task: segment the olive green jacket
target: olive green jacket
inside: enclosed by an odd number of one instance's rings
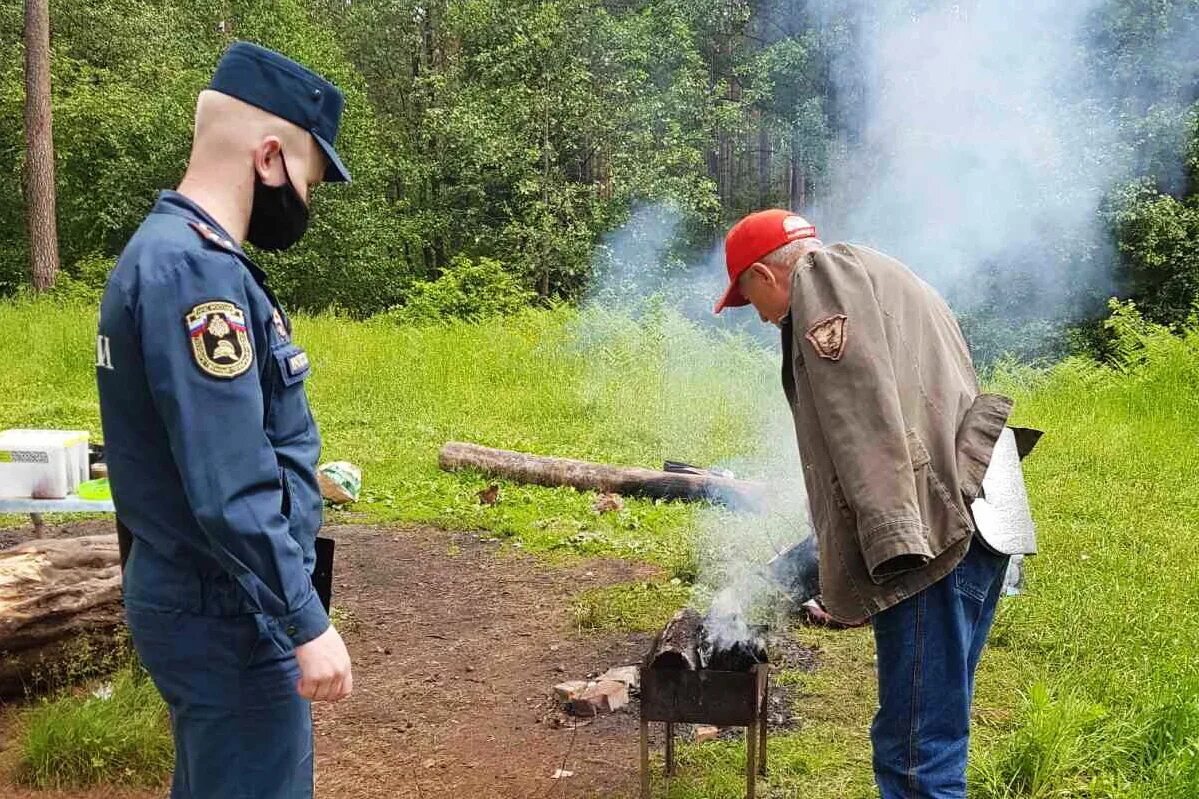
[[[953,314],[940,296],[903,264],[883,254],[859,245],[836,244],[809,254],[797,263],[793,277],[790,317],[784,324],[784,384],[793,411],[813,525],[819,541],[822,600],[831,615],[840,622],[857,623],[919,592],[949,574],[966,553],[974,527],[968,504],[977,496],[995,444],[1011,412],[1010,398],[980,393],[969,351]]]

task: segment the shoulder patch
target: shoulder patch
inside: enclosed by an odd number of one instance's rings
[[[252,364],[253,352],[246,326],[244,312],[236,304],[225,301],[211,301],[194,306],[185,317],[193,359],[202,372],[215,378],[232,379],[246,372]]]
[[[222,249],[232,252],[237,252],[233,242],[222,236],[208,224],[200,221],[190,221],[189,224],[204,240]]]
[[[808,330],[805,337],[821,358],[835,361],[839,361],[843,355],[847,341],[847,315],[834,315],[819,321]]]

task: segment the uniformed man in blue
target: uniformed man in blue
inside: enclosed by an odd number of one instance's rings
[[[310,191],[322,181],[347,182],[350,176],[334,149],[344,95],[328,81],[273,51],[238,42],[222,57],[210,87],[198,98],[193,149],[178,191],[164,191],[123,252],[102,300],[97,349],[97,374],[109,474],[118,516],[133,536],[123,579],[126,613],[135,648],[170,708],[176,752],[172,799],[295,799],[313,796],[313,742],[310,701],[338,700],[352,691],[350,658],[311,583],[316,535],[322,521],[322,502],[315,473],[321,443],[304,390],[311,367],[263,273],[241,248],[245,240],[264,250],[285,250],[305,234]]]

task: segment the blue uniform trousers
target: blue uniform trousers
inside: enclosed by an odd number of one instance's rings
[[[170,799],[310,799],[313,795],[313,736],[310,703],[297,694],[298,667],[293,653],[283,653],[258,614],[212,616],[133,605],[126,608],[127,621],[139,656],[169,706],[177,757]]]
[[[963,561],[945,579],[872,618],[877,650],[880,707],[871,729],[876,780],[883,799],[965,799],[970,716],[976,669],[993,621],[1009,558],[993,553],[975,537]]]

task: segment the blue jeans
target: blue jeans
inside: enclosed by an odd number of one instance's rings
[[[254,615],[212,616],[134,605],[125,608],[133,643],[145,667],[169,706],[176,757],[170,799],[310,799],[313,795],[313,736],[310,705],[295,689],[300,674],[293,653],[282,653],[261,618]]]
[[[871,729],[875,777],[883,799],[965,799],[970,716],[976,668],[992,624],[1009,558],[993,553],[975,537],[964,559],[945,579],[871,619],[878,652],[879,709]]]

